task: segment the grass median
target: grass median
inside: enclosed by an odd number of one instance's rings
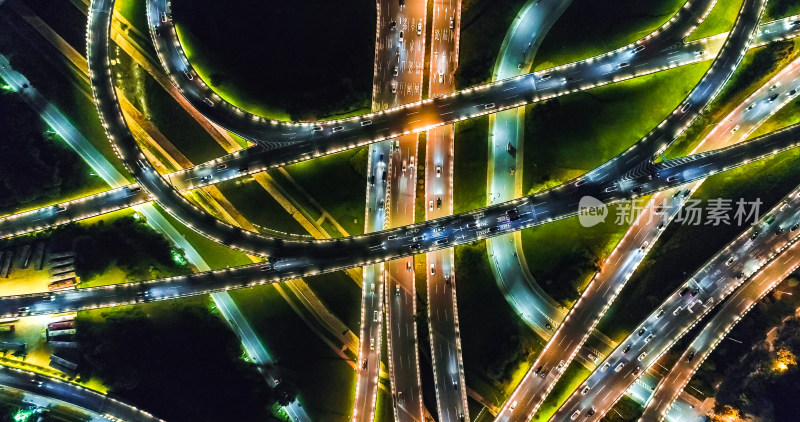
[[[205,81],[221,95],[244,109],[272,118],[314,120],[369,108],[372,91],[376,12],[375,3],[369,0],[358,0],[347,2],[254,2],[247,0],[231,0],[222,5],[214,0],[172,0],[172,19],[176,23],[182,43],[192,64]]]
[[[272,286],[268,285],[245,290],[232,291],[231,295],[235,300],[238,306],[266,347],[279,369],[296,383],[298,390],[298,398],[312,420],[339,421],[348,421],[352,408],[356,383],[355,370],[309,329]]]

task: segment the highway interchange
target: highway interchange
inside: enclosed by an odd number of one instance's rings
[[[169,23],[158,17],[168,12],[168,2],[148,1],[148,12],[160,58],[187,99],[212,120],[257,143],[255,148],[163,178],[147,161],[128,130],[118,106],[106,55],[112,1],[98,1],[91,4],[88,39],[91,80],[98,109],[113,146],[138,183],[66,205],[64,210],[49,207],[1,219],[3,238],[154,200],[181,221],[213,240],[268,259],[265,263],[160,280],[59,293],[35,294],[0,298],[0,310],[7,315],[33,315],[182,297],[365,265],[375,269],[370,279],[365,272],[362,313],[362,356],[368,368],[358,379],[365,403],[356,402],[354,416],[367,409],[364,420],[371,420],[378,380],[383,300],[389,307],[385,317],[414,322],[413,278],[402,280],[409,257],[427,251],[432,269],[428,272],[429,309],[453,310],[448,321],[452,349],[432,358],[446,357],[455,370],[435,371],[445,382],[437,382],[438,414],[444,421],[464,418],[466,399],[458,338],[451,246],[491,237],[512,240],[513,232],[577,214],[578,198],[591,195],[607,203],[661,191],[672,193],[676,184],[683,185],[796,146],[797,126],[733,147],[706,153],[741,141],[778,106],[793,96],[797,81],[786,72],[779,92],[762,92],[737,108],[739,114],[718,132],[737,136],[714,136],[697,155],[656,164],[651,161],[682,133],[722,88],[749,47],[761,37],[780,31],[758,31],[763,1],[745,0],[734,28],[714,56],[706,42],[674,46],[688,28],[698,25],[688,17],[701,15],[691,2],[677,14],[674,22],[636,44],[604,56],[543,72],[520,75],[507,64],[521,58],[510,55],[497,76],[509,79],[451,95],[431,89],[432,100],[421,100],[421,90],[409,107],[386,100],[376,100],[376,113],[348,120],[311,124],[286,124],[248,115],[214,95],[190,67]],[[502,182],[488,207],[452,217],[452,160],[452,122],[526,105],[531,102],[631,77],[620,69],[643,68],[634,75],[709,58],[714,57],[712,67],[683,103],[638,144],[577,180],[521,199],[514,183]],[[184,200],[179,191],[372,142],[367,192],[367,235],[318,241],[289,237],[281,239],[245,231],[216,220]],[[588,382],[603,384],[605,396],[595,401],[599,389],[590,388],[591,394],[574,395],[557,413],[558,420],[591,408],[598,419],[632,383],[637,366],[624,364],[624,371],[595,371]],[[408,208],[408,192],[396,194],[391,188],[404,182],[414,190],[414,171],[404,169],[417,153],[415,140],[402,142],[427,129],[443,142],[429,143],[425,166],[426,186],[427,221],[413,225],[413,193],[410,219],[399,210]],[[412,361],[403,372],[391,370],[396,419],[420,420],[423,416],[418,369]],[[667,333],[650,343],[640,366],[645,368],[700,316],[677,314],[661,321]],[[617,256],[637,256],[608,272],[620,278],[609,282],[618,292],[643,255],[635,252],[644,236],[651,247],[660,230],[647,227],[629,235],[634,247],[619,251]],[[392,85],[414,86],[415,64],[403,69],[412,77],[390,78],[393,50],[387,48],[386,67],[376,66],[376,92],[393,92]],[[512,174],[518,160],[507,160],[508,147],[496,145],[494,168],[496,176]],[[701,280],[701,295],[716,296],[731,289],[718,274]],[[779,242],[789,242],[789,231],[782,236],[770,237],[768,242],[751,242],[733,246],[767,254]],[[390,358],[390,368],[408,356],[408,344],[416,362],[416,331],[410,339],[396,339],[397,357]],[[549,331],[559,322],[538,307],[528,316],[540,330]],[[492,117],[501,130],[516,124],[518,110],[509,110]],[[585,321],[591,321],[609,305],[593,300]],[[460,17],[441,13],[433,25],[444,29]],[[446,291],[452,282],[452,289],[434,309],[431,289]],[[395,15],[403,28],[405,6],[388,12],[387,23]],[[763,97],[776,94],[787,99],[769,107]],[[459,394],[440,398],[442,385],[453,386]],[[786,212],[777,224],[796,221],[796,214]],[[431,64],[431,87],[439,77],[437,65]],[[409,63],[413,49],[393,60]],[[774,23],[775,27],[795,31],[788,21]],[[555,334],[581,338],[561,327]],[[560,12],[553,8],[545,18],[554,21]],[[522,52],[528,67],[534,49]],[[579,349],[585,337],[569,352],[569,361]],[[406,43],[412,41],[415,30],[406,29]],[[573,325],[587,334],[590,323]],[[642,349],[643,343],[635,338],[628,342]],[[404,391],[409,399],[397,400],[397,392]],[[607,360],[622,359],[617,349]],[[528,401],[531,415],[539,402]],[[529,39],[540,42],[545,30]],[[376,264],[388,261],[389,272]],[[436,344],[431,317],[431,343]],[[520,265],[509,265],[510,271],[519,271]],[[546,299],[539,293],[533,304]],[[712,2],[696,2],[699,9]],[[508,257],[508,249],[494,253]],[[657,55],[668,47],[673,53]],[[398,147],[392,139],[401,134]],[[595,279],[590,289],[603,283]],[[450,68],[441,77],[452,76]],[[615,295],[604,295],[610,303]],[[366,339],[378,339],[375,346]]]

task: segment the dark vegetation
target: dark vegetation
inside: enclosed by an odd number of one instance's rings
[[[284,110],[294,119],[313,119],[370,107],[374,54],[376,10],[374,1],[366,0],[335,2],[319,0],[306,0],[275,2],[255,2],[247,0],[234,0],[221,3],[214,0],[174,0],[172,6],[174,19],[183,31],[190,34],[188,49],[194,63],[205,70],[212,87],[220,87],[245,104],[255,104]]]
[[[113,266],[121,269],[127,273],[128,280],[139,280],[156,278],[190,272],[187,265],[177,263],[172,254],[177,254],[177,261],[185,262],[184,258],[174,251],[169,241],[144,223],[131,217],[123,217],[108,223],[102,221],[91,226],[75,225],[68,226],[59,231],[61,235],[71,240],[76,254],[76,274],[83,279],[88,279],[104,272]]]
[[[800,370],[796,363],[788,365],[788,369],[782,370],[776,369],[775,364],[780,355],[787,352],[795,357],[800,355],[800,318],[790,316],[778,329],[776,338],[771,344],[762,342],[750,349],[739,350],[740,354],[729,355],[724,362],[717,362],[724,375],[717,394],[717,411],[722,410],[725,405],[733,406],[746,414],[754,416],[761,420],[789,421],[795,419],[800,410],[800,403],[796,399],[800,391]],[[756,321],[751,322],[749,331],[763,339],[765,334],[763,321]],[[760,320],[769,316],[762,313]]]
[[[56,200],[85,186],[89,181],[89,170],[81,161],[56,135],[49,131],[41,120],[16,93],[0,91],[0,131],[3,135],[3,140],[0,144],[0,211],[11,211],[27,205],[41,204]]]
[[[526,0],[466,0],[462,3],[461,28],[459,47],[459,65],[455,75],[455,82],[456,88],[460,89],[486,82],[490,80],[497,55],[508,30],[521,7],[525,4]]]
[[[111,388],[111,392],[141,406],[159,417],[173,421],[258,421],[271,420],[268,408],[274,402],[282,402],[293,399],[294,393],[289,382],[286,389],[271,391],[255,367],[243,361],[243,350],[238,339],[218,315],[212,314],[201,304],[172,304],[169,311],[159,316],[151,316],[149,307],[125,308],[102,312],[100,319],[96,313],[81,313],[76,320],[77,340],[83,347],[83,356],[91,375],[96,376]]]

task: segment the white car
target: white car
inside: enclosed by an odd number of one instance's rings
[[[422,34],[422,26],[421,22],[418,22],[417,29],[417,34],[420,35]]]
[[[740,128],[740,125],[736,125],[736,126],[732,128],[731,132],[732,134],[737,132]]]
[[[442,166],[436,166],[436,177],[441,177],[441,171],[442,173],[441,167]]]
[[[570,420],[576,420],[580,414],[580,410],[577,410],[571,415]]]
[[[517,405],[517,401],[516,400],[512,402],[510,406],[510,410],[512,410],[513,411]]]
[[[433,202],[431,199],[429,202],[429,211],[433,211],[434,207]]]

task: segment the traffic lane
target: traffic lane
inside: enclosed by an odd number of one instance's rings
[[[716,315],[706,325],[678,360],[670,371],[661,381],[642,416],[643,420],[652,420],[663,417],[669,409],[671,404],[682,390],[697,369],[723,337],[747,312],[751,307],[783,280],[800,265],[800,243],[795,242],[789,248],[782,252],[780,257],[772,261],[751,278],[726,301]]]
[[[63,293],[53,293],[58,298],[52,304],[48,294],[0,297],[0,312],[6,316],[63,312],[67,309],[89,309],[93,307],[110,306],[136,302],[136,286],[143,285],[157,287],[176,286],[179,291],[155,297],[151,300],[160,300],[185,295],[203,294],[211,291],[243,287],[255,284],[281,281],[302,276],[361,266],[367,261],[380,261],[414,255],[422,251],[431,251],[524,229],[558,219],[576,215],[578,199],[587,195],[594,196],[603,202],[619,201],[629,196],[618,192],[603,192],[599,186],[588,183],[579,187],[567,184],[553,190],[463,214],[429,221],[422,224],[385,231],[374,235],[376,239],[385,239],[386,249],[370,250],[368,238],[330,240],[314,246],[314,260],[305,256],[282,259],[274,264],[257,264],[144,283],[123,284],[93,289],[82,289],[70,292],[70,298],[65,298]],[[675,174],[693,174],[692,181],[765,157],[790,146],[796,146],[800,133],[800,126],[793,127],[713,153],[705,153],[683,159],[676,165],[671,161],[662,164],[670,171],[651,181],[639,181],[644,195],[671,187],[664,179]],[[98,289],[112,291],[103,300],[93,299]],[[509,212],[520,215],[518,219],[509,222]],[[746,148],[749,156],[743,156],[739,152]],[[694,167],[703,167],[695,172]]]
[[[374,412],[380,368],[380,356],[382,344],[381,325],[383,314],[381,295],[383,291],[383,265],[369,265],[364,268],[364,275],[362,291],[362,308],[360,347],[358,367],[357,388],[354,402],[353,415],[354,420],[370,421]]]
[[[11,215],[0,219],[0,239],[16,236],[101,214],[126,208],[151,201],[148,193],[135,185],[131,185],[74,200],[36,209],[26,212]]]
[[[636,334],[631,334],[605,362],[599,371],[595,371],[581,388],[581,395],[573,394],[557,413],[561,417],[594,408],[597,418],[601,417],[628,387],[644,367],[648,368],[684,332],[694,324],[717,303],[725,299],[730,292],[747,277],[751,275],[763,264],[763,260],[756,258],[770,255],[779,248],[783,248],[794,235],[788,231],[771,235],[758,235],[758,225],[747,230],[716,255],[673,294],[637,328]],[[772,227],[797,224],[800,211],[796,207],[791,211],[778,211],[783,205],[779,205],[769,212],[776,217]],[[783,202],[796,206],[800,201],[795,190]],[[605,394],[598,398],[600,392],[593,389],[597,385],[602,385]],[[738,260],[730,258],[733,251],[742,252]]]
[[[675,214],[676,207],[667,208],[667,216],[657,204],[668,203],[670,198],[675,196],[668,192],[655,194],[648,205],[606,262],[611,265],[605,265],[584,293],[583,298],[602,297],[608,298],[616,296],[616,292],[625,281],[644,256],[644,251],[653,244],[668,220]],[[787,101],[795,94],[791,94],[799,81],[790,79],[797,69],[795,62],[782,71],[733,111],[704,139],[696,150],[705,151],[745,139],[752,128],[773,112],[774,108],[758,109],[750,105],[763,103],[776,95],[784,95]],[[582,300],[573,309],[571,323],[577,326],[593,326],[596,321],[591,321],[591,316],[599,314],[603,307],[596,306],[611,300],[599,303],[595,299],[593,308],[580,307]],[[562,353],[550,353],[553,349],[546,348],[532,368],[549,368],[554,367]],[[522,382],[518,390],[533,389],[540,391],[551,388],[534,377]],[[691,192],[697,184],[696,182],[687,187]],[[562,343],[557,332],[554,342]],[[571,350],[567,349],[565,355],[572,356]],[[750,128],[737,130],[745,124]],[[605,277],[608,273],[613,275],[611,280]],[[625,277],[614,277],[622,273]],[[528,382],[538,384],[528,386]],[[524,415],[527,409],[521,408]],[[527,402],[523,396],[521,402]],[[776,102],[770,102],[774,107]],[[782,86],[779,81],[785,82]],[[627,257],[621,260],[621,256]],[[536,410],[532,409],[531,414]]]

